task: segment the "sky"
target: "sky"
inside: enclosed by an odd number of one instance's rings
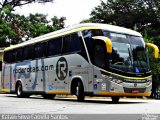
[[[68,26],[79,23],[81,21],[90,17],[90,14],[93,9],[97,6],[100,5],[101,1],[99,0],[54,0],[54,2],[52,3],[40,4],[36,3],[27,5],[21,7],[17,7],[16,10],[17,13],[27,15],[30,13],[34,14],[35,13],[42,13],[49,16],[47,17],[50,18],[51,18],[55,16],[59,17],[63,16],[66,17],[65,25]]]

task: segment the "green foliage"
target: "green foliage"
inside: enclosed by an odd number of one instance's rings
[[[58,18],[56,17],[52,18],[51,20],[47,20],[47,16],[42,14],[30,14],[30,15],[26,17],[23,15],[16,14],[14,10],[15,7],[24,5],[35,2],[41,3],[52,2],[55,0],[3,0],[1,1],[0,2],[0,47],[4,47],[8,46],[12,44],[16,44],[32,38],[60,29],[64,27],[64,25],[65,17]],[[56,21],[57,21],[55,25],[53,19]]]
[[[0,0],[0,9],[6,6],[10,6],[12,9],[18,6],[20,6],[28,4],[35,2],[41,3],[52,2],[55,0]]]
[[[30,15],[26,17],[23,15],[15,14],[11,6],[10,7],[9,5],[2,8],[0,12],[0,47],[5,47],[10,45],[11,44],[16,44],[30,39],[47,33],[63,28],[64,26],[65,17],[58,18],[56,17],[50,19],[52,20],[47,20],[47,16],[42,14],[30,14]]]
[[[101,1],[101,4],[99,6],[95,7],[91,13],[91,18],[87,20],[81,21],[84,22],[91,22],[106,23],[121,26],[132,29],[136,29],[135,30],[140,32],[144,35],[147,34],[147,37],[154,41],[156,41],[160,39],[160,33],[159,35],[160,27],[157,26],[160,26],[160,0],[107,0],[107,2],[105,2]]]

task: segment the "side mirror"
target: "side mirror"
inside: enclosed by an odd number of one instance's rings
[[[107,37],[101,36],[95,36],[91,38],[96,39],[104,41],[106,45],[106,49],[107,53],[112,53],[112,44],[111,40]]]
[[[154,50],[154,57],[157,58],[159,57],[159,48],[155,45],[151,43],[146,43],[146,46],[149,47],[153,48]]]

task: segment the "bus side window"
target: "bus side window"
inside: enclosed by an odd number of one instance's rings
[[[34,52],[34,58],[41,58],[46,56],[45,52],[46,54],[46,42],[43,43],[38,43],[35,45]]]
[[[86,44],[89,55],[89,56],[91,60],[92,63],[93,61],[93,51],[94,47],[93,49],[94,45],[93,41],[94,41],[92,38],[92,34],[91,30],[84,30],[86,31],[82,31],[82,33],[84,38],[85,44]]]
[[[63,51],[62,49],[63,54],[66,54],[70,52],[70,44],[71,36],[69,35],[67,35],[63,37]]]
[[[78,51],[78,55],[79,54],[87,61],[89,61],[87,55],[83,41],[82,37],[80,33],[78,33],[78,39],[80,40],[78,40],[80,43],[80,49],[82,50]]]
[[[4,59],[5,63],[10,63],[11,61],[11,51],[7,51],[5,52],[4,53]]]
[[[29,45],[31,46],[25,46],[23,49],[23,60],[26,60],[33,59],[33,53],[34,49],[33,45]]]
[[[12,63],[16,62],[17,52],[16,48],[15,50],[12,51],[12,57],[11,61]]]
[[[82,43],[80,38],[79,40],[79,37],[77,33],[75,33],[71,34],[70,48],[70,52],[77,52],[81,51],[82,47]]]
[[[17,51],[16,62],[18,62],[22,61],[22,48],[18,48]]]
[[[102,30],[97,30],[99,29],[95,30],[97,29],[93,29],[89,30],[86,30],[82,31],[82,33],[85,43],[86,44],[89,55],[90,58],[92,63],[94,62],[94,52],[93,54],[94,46],[94,40],[91,38],[94,36],[104,36]]]
[[[63,54],[66,54],[80,52],[81,50],[81,44],[82,44],[80,40],[82,39],[79,39],[78,33],[74,33],[70,35],[68,35],[63,37]]]
[[[99,40],[95,40],[94,43],[94,51],[93,49],[94,53],[93,51],[94,55],[93,60],[94,65],[99,66],[97,67],[104,68],[105,70],[106,66],[107,60],[106,62],[107,58],[106,60],[106,54],[105,43],[104,42]]]
[[[12,58],[11,62],[13,63],[21,61],[22,57],[22,48],[17,48],[19,49],[14,49],[12,52]]]
[[[48,47],[47,52],[47,56],[51,56],[60,55],[62,50],[62,37],[57,38],[53,39],[52,39],[48,41],[48,46],[47,49]]]

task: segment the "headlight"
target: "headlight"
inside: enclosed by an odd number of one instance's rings
[[[149,82],[153,81],[152,80],[151,76],[150,78],[147,78],[148,83]]]
[[[116,80],[116,83],[119,84],[123,82],[122,80]]]
[[[113,79],[112,82],[114,82],[118,84],[122,83],[124,81],[117,79]]]

